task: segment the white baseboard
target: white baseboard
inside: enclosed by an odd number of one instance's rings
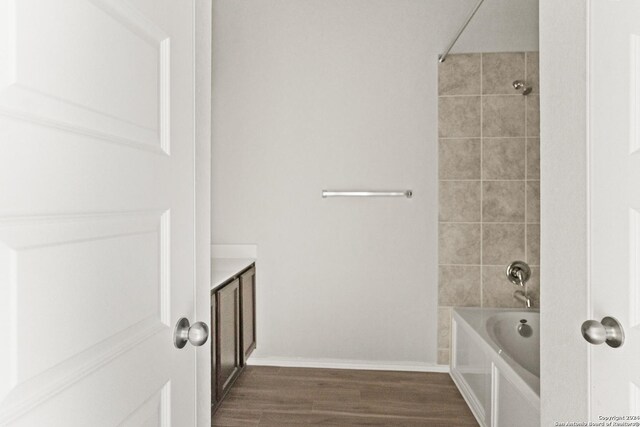
[[[449,373],[449,366],[425,363],[420,363],[410,362],[406,363],[402,362],[375,362],[356,360],[325,359],[287,358],[263,357],[250,357],[246,364],[253,366],[266,366],[289,367],[340,369],[369,370],[398,371],[426,372]]]

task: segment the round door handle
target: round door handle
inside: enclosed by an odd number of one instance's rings
[[[176,348],[181,349],[186,345],[187,341],[196,346],[202,346],[207,341],[209,334],[209,328],[205,322],[197,322],[190,326],[189,319],[182,317],[184,318],[179,319],[174,330],[174,344]]]
[[[599,345],[605,343],[611,347],[616,348],[622,346],[624,342],[624,332],[622,327],[618,320],[612,317],[604,317],[601,322],[594,320],[588,320],[583,323],[581,329],[582,335],[590,344]]]

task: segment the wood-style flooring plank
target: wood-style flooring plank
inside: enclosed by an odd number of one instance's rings
[[[324,414],[312,413],[308,425],[341,426],[366,426],[421,427],[429,426],[432,427],[438,426],[473,427],[477,427],[475,420],[468,423],[462,423],[455,421],[443,421],[421,418],[397,417],[381,417],[346,414]]]
[[[260,420],[259,426],[262,427],[297,426],[307,426],[311,419],[311,412],[301,413],[295,413],[275,411],[265,411]]]
[[[263,412],[259,410],[248,409],[244,408],[240,409],[220,406],[212,418],[212,426],[236,427],[245,426],[258,426]]]
[[[448,374],[430,373],[294,368],[261,367],[249,366],[244,371],[214,416],[212,426],[304,426],[315,425],[338,426],[458,426],[463,427],[478,426],[476,421]]]

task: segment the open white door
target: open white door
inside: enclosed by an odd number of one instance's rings
[[[590,44],[589,60],[590,180],[590,216],[591,312],[594,320],[600,321],[605,316],[615,317],[622,326],[625,336],[623,345],[615,349],[605,344],[591,346],[590,382],[591,386],[590,417],[596,422],[600,417],[640,415],[640,88],[640,3],[636,0],[590,0],[589,40]]]
[[[194,320],[194,114],[193,5],[191,1],[162,0],[0,0],[0,344],[0,426],[102,426],[125,425],[192,426],[195,422],[195,349],[191,344],[178,351],[173,344],[173,329],[180,316]]]

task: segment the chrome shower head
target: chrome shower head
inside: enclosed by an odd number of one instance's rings
[[[517,80],[512,83],[512,84],[515,90],[522,90],[522,95],[526,95],[530,94],[532,90],[532,86],[526,86],[525,82],[521,80]]]

